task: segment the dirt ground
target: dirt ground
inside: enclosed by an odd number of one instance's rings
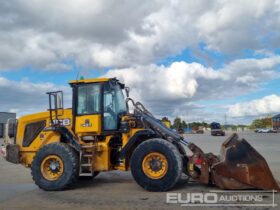
[[[47,209],[77,209],[81,210],[88,209],[170,209],[209,209],[208,207],[182,207],[178,204],[166,204],[166,192],[159,193],[147,192],[137,185],[132,178],[130,172],[110,172],[102,173],[94,179],[89,181],[84,180],[77,183],[72,189],[59,192],[46,192],[39,189],[33,182],[29,170],[20,165],[15,165],[7,162],[0,158],[0,210],[38,209],[42,210]],[[242,133],[241,136],[249,141],[267,160],[276,179],[280,179],[280,134],[266,134]],[[209,133],[204,134],[187,135],[187,138],[198,145],[205,151],[217,154],[219,153],[221,143],[225,140],[225,137],[211,137]],[[185,180],[181,180],[171,192],[176,193],[199,192],[209,192],[209,190],[219,190],[214,187],[189,183]],[[238,207],[238,209],[270,209],[270,207]],[[275,203],[280,205],[280,194],[275,194]],[[235,207],[211,207],[210,209],[233,209]],[[266,198],[272,198],[271,194],[267,194]],[[280,209],[279,205],[273,209]]]

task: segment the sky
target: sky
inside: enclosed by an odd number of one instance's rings
[[[18,116],[46,110],[48,106],[46,91],[64,90],[66,106],[71,106],[71,90],[67,81],[83,76],[87,78],[102,77],[116,77],[130,87],[130,96],[142,102],[158,117],[168,116],[171,120],[178,116],[188,122],[196,121],[217,122],[232,124],[249,124],[253,119],[276,114],[280,111],[280,0],[236,0],[232,1],[222,0],[141,0],[120,0],[116,1],[104,0],[47,0],[2,0],[0,6],[0,111],[16,112]]]

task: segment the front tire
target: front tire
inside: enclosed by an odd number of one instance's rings
[[[37,185],[42,189],[48,191],[55,191],[62,190],[68,187],[75,182],[78,176],[78,156],[76,151],[68,145],[63,143],[53,143],[45,146],[38,151],[33,161],[31,169],[31,173],[36,185]]]
[[[176,184],[180,177],[182,172],[182,158],[178,150],[174,145],[167,141],[162,139],[151,139],[142,143],[136,148],[131,157],[130,165],[132,174],[135,180],[140,186],[149,191],[166,191],[172,188]]]

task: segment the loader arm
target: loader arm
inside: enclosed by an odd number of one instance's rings
[[[140,115],[144,124],[155,132],[161,137],[167,140],[175,141],[179,143],[179,142],[185,145],[187,145],[189,144],[187,140],[182,137],[182,136],[175,132],[171,129],[167,127],[164,123],[157,119],[146,109],[142,103],[138,102],[137,101],[134,105],[135,110],[134,110],[136,115]]]
[[[237,134],[232,135],[221,145],[221,154],[217,156],[211,153],[205,153],[196,145],[190,142],[169,128],[164,125],[161,121],[157,119],[146,109],[142,103],[138,102],[135,103],[131,98],[130,100],[134,106],[134,113],[141,117],[144,125],[155,132],[159,137],[168,141],[175,145],[185,160],[183,168],[185,168],[187,175],[199,182],[205,184],[214,184],[220,188],[225,189],[255,189],[276,190],[280,190],[279,184],[274,178],[269,168],[267,163],[263,157],[244,139],[239,140]],[[183,145],[188,147],[192,151],[193,155],[189,157],[186,157],[186,153]]]

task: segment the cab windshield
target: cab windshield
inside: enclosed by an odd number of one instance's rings
[[[104,106],[104,130],[115,130],[119,127],[118,126],[120,120],[120,117],[122,114],[127,112],[127,108],[126,105],[125,100],[121,86],[117,83],[115,84],[107,83],[104,88],[104,98],[103,102]]]

